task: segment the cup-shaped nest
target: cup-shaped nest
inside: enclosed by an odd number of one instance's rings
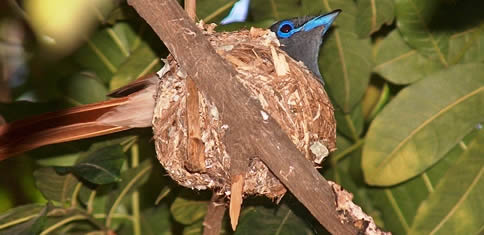
[[[214,32],[213,27],[204,27],[204,32],[218,54],[232,64],[238,73],[236,77],[254,99],[259,101],[264,110],[261,114],[264,120],[269,114],[279,125],[305,157],[317,167],[329,153],[335,150],[336,127],[333,107],[322,85],[316,76],[305,67],[302,62],[295,61],[279,48],[280,45],[274,33],[264,29],[255,29],[222,33]],[[209,188],[230,196],[231,177],[230,173],[231,157],[226,151],[224,136],[227,128],[222,117],[223,110],[219,109],[202,93],[198,91],[198,110],[188,109],[188,116],[196,117],[198,131],[191,130],[190,121],[187,117],[187,102],[193,94],[188,95],[187,75],[170,55],[165,62],[165,66],[159,73],[160,77],[153,120],[154,137],[158,159],[172,178],[182,186],[200,190]],[[248,169],[245,173],[243,191],[245,195],[261,194],[273,198],[282,197],[287,190],[255,153],[255,156],[246,156],[250,159]],[[199,135],[194,137],[201,150],[194,156],[197,151],[188,151],[191,146],[189,138],[193,137],[193,131]]]

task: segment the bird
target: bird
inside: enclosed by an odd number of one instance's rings
[[[285,20],[280,21],[274,24],[269,29],[275,33],[281,44],[281,49],[285,51],[291,57],[296,60],[302,61],[314,75],[316,75],[324,85],[324,81],[320,72],[319,69],[318,59],[320,46],[323,42],[323,37],[336,18],[342,11],[338,9],[324,15],[313,17],[304,17]]]
[[[27,151],[47,145],[77,140],[114,133],[134,128],[151,127],[155,101],[152,97],[156,94],[159,77],[155,74],[150,74],[140,78],[129,84],[114,91],[108,95],[111,99],[96,103],[84,105],[63,110],[39,115],[11,122],[0,126],[0,161]],[[325,15],[287,19],[276,22],[269,29],[274,32],[280,43],[282,49],[291,57],[297,61],[301,61],[324,85],[323,79],[319,70],[318,61],[319,49],[323,42],[323,37],[342,10],[337,9]]]

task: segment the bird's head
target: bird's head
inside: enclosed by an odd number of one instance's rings
[[[324,15],[312,17],[297,18],[278,21],[269,28],[275,33],[281,44],[281,48],[290,56],[294,59],[301,61],[317,76],[324,82],[319,71],[318,60],[319,49],[323,41],[323,35],[327,32],[329,28],[341,11],[338,9]]]

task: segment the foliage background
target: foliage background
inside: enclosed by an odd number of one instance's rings
[[[249,26],[268,27],[276,20],[306,15],[315,15],[338,9],[344,10],[325,39],[320,56],[320,66],[336,111],[338,126],[338,148],[320,171],[325,177],[336,181],[354,194],[356,203],[372,216],[381,227],[396,234],[481,234],[484,229],[484,182],[482,178],[484,166],[484,62],[484,2],[477,0],[270,0],[253,0],[250,6],[248,22],[220,26],[218,30],[234,30]],[[86,233],[95,234],[110,230],[120,234],[200,234],[210,192],[193,191],[175,186],[155,159],[150,130],[134,130],[118,134],[45,147],[0,163],[0,234],[65,234]],[[46,0],[39,8],[47,16],[37,16],[35,7],[29,8],[29,1],[17,2],[10,0],[0,3],[0,57],[2,76],[0,83],[0,114],[8,121],[62,108],[104,100],[107,93],[147,73],[158,70],[167,51],[150,29],[123,1],[110,1],[105,5],[93,5],[85,10],[95,15],[96,27],[82,31],[83,23],[90,19],[77,17],[53,18],[62,12],[64,1]],[[245,202],[236,234],[309,234],[326,232],[291,195],[287,195],[278,206],[264,198],[251,198]],[[83,32],[70,47],[56,48],[46,41],[37,17],[46,17],[47,22],[68,22],[66,28]],[[198,0],[198,17],[208,22],[219,22],[229,11],[235,0]],[[223,232],[232,233],[227,224]],[[53,29],[66,30],[54,24]]]

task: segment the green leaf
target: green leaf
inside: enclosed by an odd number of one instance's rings
[[[419,54],[416,49],[411,49],[402,38],[399,32],[395,30],[382,40],[378,46],[376,51],[375,60],[376,64],[373,70],[389,81],[396,84],[410,84],[427,76],[432,73],[445,68],[442,64],[437,61],[429,59]]]
[[[66,99],[72,104],[77,105],[92,103],[101,101],[106,99],[106,95],[108,92],[106,88],[100,81],[96,79],[94,74],[86,73],[87,72],[77,74],[69,78],[64,79],[62,82],[62,90]]]
[[[325,38],[322,49],[319,56],[319,63],[321,72],[326,84],[325,88],[331,96],[333,101],[346,113],[351,112],[363,96],[369,81],[372,64],[371,48],[369,39],[359,39],[355,32],[355,18],[357,13],[356,4],[351,0],[329,0],[327,1],[322,1],[322,10],[329,11],[337,9],[342,9],[343,11],[336,20],[333,27]],[[303,4],[314,5],[313,1],[304,0]]]
[[[484,131],[480,131],[476,139],[469,144],[468,149],[452,168],[448,171],[435,190],[423,204],[419,208],[414,222],[409,233],[414,234],[480,234],[484,225],[484,205],[482,202],[482,196],[484,192],[484,182],[483,178],[484,168]]]
[[[357,9],[356,24],[359,26],[355,29],[359,37],[367,37],[371,34],[379,30],[382,25],[384,24],[388,25],[391,24],[394,18],[394,4],[393,0],[358,0],[357,3]]]
[[[213,22],[215,23],[219,23],[230,11],[236,1],[237,0],[198,0],[197,3],[197,17],[204,20],[204,22],[209,23]]]
[[[89,151],[85,156],[81,158],[79,162],[71,168],[72,172],[79,177],[85,179],[90,182],[96,184],[107,184],[115,182],[120,180],[120,173],[121,167],[126,157],[121,146],[119,145],[112,145],[110,146],[103,147],[93,151]]]
[[[44,205],[32,204],[28,204],[17,207],[11,209],[5,212],[0,215],[0,234],[28,234],[29,232],[33,232],[35,223],[38,222],[39,217],[44,213],[45,207]]]
[[[268,19],[273,19],[278,20],[292,18],[298,16],[302,16],[306,14],[303,10],[300,0],[271,0],[269,1],[252,1],[250,5],[250,11],[252,18],[253,16],[254,21],[258,21]]]
[[[185,227],[184,227],[183,231],[183,235],[197,235],[202,234],[203,230],[203,221],[201,220],[189,225]],[[220,233],[223,234],[223,232]]]
[[[44,196],[47,199],[64,203],[70,201],[75,188],[79,182],[75,176],[71,174],[60,174],[52,167],[47,168],[41,168],[34,171],[34,175],[36,186],[41,192]]]
[[[454,34],[450,37],[449,46],[449,60],[451,64],[460,63],[468,63],[483,62],[484,60],[484,42],[484,24],[459,33]]]
[[[277,208],[267,208],[262,206],[245,208],[241,215],[235,235],[254,234],[254,230],[259,234],[278,234],[282,235],[287,234],[313,234],[313,231],[310,226],[292,212],[286,205],[283,204]]]
[[[133,25],[124,22],[120,22],[110,27],[106,27],[102,30],[100,30],[92,37],[86,43],[74,56],[74,58],[80,66],[93,72],[104,82],[109,82],[111,78],[118,70],[121,65],[130,54],[133,45],[139,42],[139,37],[142,35],[137,35]]]
[[[428,198],[429,193],[433,192],[435,187],[442,178],[443,175],[452,168],[455,162],[465,150],[463,146],[475,137],[475,131],[467,136],[448,153],[443,159],[426,171],[418,176],[410,180],[392,187],[378,188],[373,188],[369,189],[369,194],[375,206],[379,208],[383,213],[383,219],[386,230],[394,232],[396,234],[406,234],[414,220],[418,208],[424,200]]]
[[[461,63],[478,62],[482,57],[483,50],[480,46],[481,39],[477,38],[470,32],[482,26],[482,10],[484,6],[484,2],[479,0],[459,1],[452,1],[430,0],[425,1],[411,0],[397,0],[396,4],[397,26],[406,41],[423,55],[437,61],[446,67],[453,64],[461,62]],[[467,34],[471,37],[465,37],[460,39],[456,38],[460,34]],[[454,41],[451,50],[450,45],[451,36],[458,40]],[[468,58],[462,58],[463,56]]]
[[[111,90],[116,89],[136,79],[137,78],[159,69],[161,64],[161,61],[155,52],[150,48],[148,44],[144,43],[138,46],[122,64],[113,76],[110,85]]]
[[[175,200],[171,206],[170,210],[175,220],[180,223],[187,225],[192,224],[199,220],[203,218],[207,212],[208,202],[206,201],[195,200],[187,199],[179,195]]]
[[[484,64],[469,64],[467,65],[457,65],[432,75],[427,78],[404,89],[393,99],[375,119],[370,126],[364,148],[362,165],[366,181],[373,185],[393,185],[406,180],[424,171],[442,158],[445,154],[480,122],[484,121]]]
[[[434,30],[431,24],[433,23],[434,12],[439,11],[438,7],[443,2],[439,0],[428,0],[424,1],[414,0],[396,0],[396,7],[397,25],[404,38],[410,45],[418,50],[422,54],[438,61],[444,66],[448,66],[449,65],[447,57],[448,47],[448,40],[450,35],[449,31],[443,30]]]
[[[168,207],[164,206],[157,206],[159,207],[154,207],[147,209],[142,212],[140,220],[142,229],[142,234],[149,235],[168,235],[172,234],[172,223],[170,211]]]

